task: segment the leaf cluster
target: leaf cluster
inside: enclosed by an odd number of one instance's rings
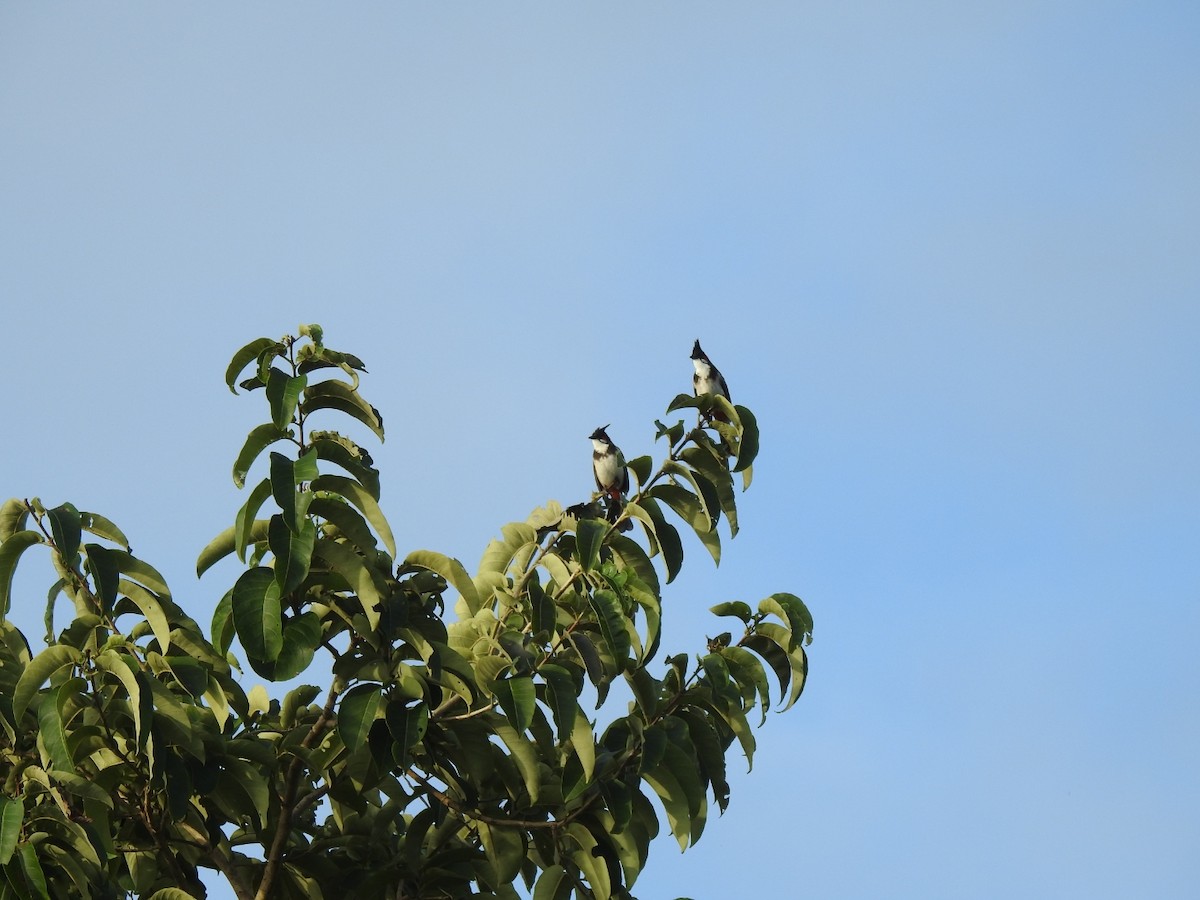
[[[722,520],[730,538],[738,532],[735,479],[748,488],[758,447],[758,426],[749,409],[710,395],[675,397],[666,412],[695,409],[697,422],[656,422],[664,457],[639,456],[628,463],[638,485],[614,516],[596,495],[567,507],[551,501],[489,543],[473,576],[459,560],[426,549],[400,556],[380,503],[380,477],[369,452],[333,424],[384,439],[383,417],[360,393],[361,360],[326,347],[318,325],[277,340],[261,338],[238,350],[225,373],[230,390],[263,391],[269,420],[251,430],[233,465],[233,481],[248,492],[232,523],[200,552],[197,574],[233,556],[245,567],[218,602],[208,638],[174,601],[160,573],[133,555],[121,530],[97,514],[14,499],[0,507],[0,775],[0,897],[203,897],[197,868],[218,869],[241,899],[359,896],[363,898],[519,897],[522,888],[537,900],[627,898],[663,825],[685,849],[702,837],[712,801],[723,812],[730,799],[726,756],[735,744],[751,765],[756,745],[750,717],[765,721],[776,681],[780,709],[791,707],[804,688],[813,620],[793,594],[773,593],[754,608],[738,600],[712,609],[741,623],[742,634],[719,634],[699,653],[660,657],[664,588],[681,570],[687,532],[719,563]],[[47,595],[47,648],[35,655],[8,617],[14,566],[31,547],[45,548],[59,577]],[[239,646],[252,672],[270,684],[308,673],[318,652],[328,658],[332,679],[294,687],[275,700],[261,683],[246,692],[237,679]],[[620,682],[633,699],[624,714],[611,713],[610,690]],[[71,624],[55,633],[54,609],[65,598],[71,604]]]

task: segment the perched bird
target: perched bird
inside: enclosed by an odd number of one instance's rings
[[[593,446],[593,470],[597,489],[605,495],[610,521],[615,521],[619,515],[622,507],[622,498],[629,488],[629,476],[624,457],[621,451],[611,440],[605,430],[607,426],[603,426],[596,429],[590,436]]]
[[[697,338],[690,356],[694,364],[693,385],[695,395],[708,394],[719,395],[729,400],[730,394],[724,377],[701,348],[700,344]],[[727,417],[718,411],[714,411],[712,417],[720,421],[727,421]]]

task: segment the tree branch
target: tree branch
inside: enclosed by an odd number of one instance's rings
[[[293,822],[298,806],[296,796],[304,766],[304,760],[298,755],[292,758],[285,780],[284,792],[280,797],[280,809],[275,831],[257,892],[253,900],[267,900],[284,855]],[[308,749],[321,737],[334,716],[334,710],[339,693],[336,687],[331,687],[324,708],[301,742],[302,749]]]

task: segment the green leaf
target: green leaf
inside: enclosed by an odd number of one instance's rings
[[[322,627],[320,617],[311,610],[284,622],[282,633],[282,647],[276,660],[269,662],[251,657],[250,662],[255,671],[274,681],[284,681],[296,677],[307,669],[322,638]]]
[[[654,523],[653,533],[662,554],[667,573],[667,583],[672,582],[680,570],[683,559],[683,548],[677,529],[666,520],[657,502],[652,498],[644,496],[636,504],[644,510]]]
[[[65,696],[77,696],[82,683],[80,679],[69,679],[46,695],[38,707],[38,718],[39,734],[50,758],[51,765],[46,767],[70,772],[74,771],[75,765],[68,747],[68,737],[66,727],[61,715]]]
[[[337,532],[364,555],[374,555],[378,542],[374,534],[360,513],[348,503],[333,495],[322,495],[313,498],[309,506],[309,514],[320,517],[336,528]],[[323,528],[323,533],[329,533],[329,528]]]
[[[246,798],[250,803],[250,807],[240,806],[238,818],[245,814],[258,823],[266,816],[270,802],[270,786],[256,765],[235,757],[225,757],[220,761],[224,771],[217,787],[224,788],[225,797],[229,797],[235,791]]]
[[[741,430],[742,424],[738,410],[744,407],[736,407],[724,396],[719,394],[711,396],[708,407],[711,412],[723,415],[727,422],[722,422],[718,417],[714,425],[731,427],[737,431]]]
[[[585,715],[581,711],[575,716],[570,739],[572,748],[579,760],[582,767],[584,776],[588,781],[592,779],[595,767],[596,757],[595,739],[591,724]]]
[[[240,489],[244,487],[246,475],[253,464],[265,448],[278,441],[290,438],[290,432],[271,423],[259,425],[250,431],[246,440],[233,465],[232,474],[235,485]]]
[[[79,512],[72,504],[66,503],[47,511],[47,516],[50,522],[52,538],[65,564],[69,565],[79,548],[82,530],[81,518]]]
[[[661,764],[648,771],[644,771],[641,776],[658,796],[667,815],[669,826],[681,849],[686,850],[690,844],[692,827],[691,822],[690,799],[675,773],[666,765]]]
[[[792,636],[792,643],[785,649],[792,650],[795,644],[810,642],[813,629],[813,619],[807,607],[800,598],[790,593],[778,592],[761,601],[759,605],[759,613],[773,613],[788,623]]]
[[[230,588],[215,607],[210,628],[215,650],[223,657],[227,654],[235,633],[235,627],[232,612],[232,600],[233,592]]]
[[[706,823],[707,815],[706,782],[701,778],[696,752],[691,740],[689,728],[684,720],[674,716],[668,716],[661,723],[669,738],[662,765],[675,775],[683,789],[688,806],[690,840],[693,845],[700,839]]]
[[[445,578],[447,582],[457,590],[466,603],[472,615],[479,611],[480,599],[473,581],[459,560],[434,551],[419,550],[408,553],[402,566],[414,566],[430,570]]]
[[[509,724],[507,719],[492,713],[484,717],[488,725],[507,747],[523,779],[531,804],[536,804],[540,796],[540,779],[539,758],[536,746]]]
[[[573,887],[571,880],[567,875],[565,869],[560,864],[554,864],[544,869],[539,875],[532,894],[532,900],[567,900]]]
[[[496,583],[496,579],[487,578],[492,575],[501,576],[499,582],[505,582],[503,577],[516,558],[521,557],[527,560],[529,555],[536,551],[538,541],[536,528],[525,523],[512,522],[501,527],[502,540],[491,540],[482,555],[478,569],[479,575],[476,585],[482,603],[490,599],[491,592],[488,585]]]
[[[107,613],[111,611],[118,598],[120,578],[120,562],[115,555],[120,552],[97,544],[88,543],[85,547],[88,568],[92,577],[95,596],[100,601],[101,610]]]
[[[695,499],[700,503],[700,509],[703,513],[709,529],[714,528],[720,514],[720,504],[715,489],[707,477],[678,462],[669,460],[663,464],[663,470],[678,479],[683,479],[693,486]],[[671,485],[663,485],[662,487],[671,487]]]
[[[714,493],[715,498],[729,525],[731,536],[736,536],[738,529],[736,501],[732,477],[724,464],[718,461],[710,450],[702,447],[687,447],[681,455],[685,462],[698,472],[702,474]]]
[[[714,561],[714,564],[719,565],[721,558],[721,552],[720,533],[714,528],[706,532],[697,532],[697,536]]]
[[[249,656],[269,662],[276,661],[282,648],[282,624],[279,586],[271,569],[263,567],[256,567],[245,572],[233,586],[232,609],[236,633]]]
[[[571,645],[575,648],[584,664],[588,676],[597,691],[597,700],[595,708],[599,709],[605,700],[613,673],[609,672],[597,649],[591,640],[586,634],[576,631],[568,636]]]
[[[711,785],[717,804],[723,812],[729,803],[730,787],[726,779],[725,751],[727,744],[719,737],[713,718],[694,708],[685,708],[674,714],[687,724],[690,738],[700,765],[700,773]]]
[[[232,393],[237,394],[235,385],[242,372],[250,362],[258,359],[264,352],[271,348],[276,350],[275,356],[284,351],[283,345],[277,341],[263,337],[250,342],[241,348],[234,354],[225,374],[225,381]]]
[[[54,607],[58,596],[64,589],[67,581],[63,578],[59,578],[50,588],[47,593],[47,603],[43,619],[46,633],[46,641],[49,645],[54,642]]]
[[[155,595],[138,584],[122,579],[118,584],[118,592],[123,594],[137,606],[149,625],[159,645],[159,652],[166,655],[170,646],[170,628],[164,607]]]
[[[780,698],[782,703],[792,676],[792,665],[787,653],[780,645],[763,634],[756,633],[746,635],[739,641],[739,645],[749,648],[765,660],[772,669],[780,684]]]
[[[46,878],[39,861],[35,845],[31,842],[21,843],[18,852],[18,858],[27,885],[32,893],[28,897],[36,897],[50,900]]]
[[[268,532],[268,540],[270,548],[275,557],[274,573],[281,595],[288,595],[302,584],[308,574],[316,538],[316,529],[312,522],[305,519],[297,532],[291,531],[284,523],[282,515],[271,516]]]
[[[109,791],[99,785],[94,781],[79,775],[72,771],[52,770],[47,773],[53,781],[77,796],[94,802],[110,809],[114,807],[114,800]]]
[[[629,656],[631,647],[629,635],[625,626],[625,619],[619,598],[612,591],[598,590],[592,593],[588,599],[599,623],[601,631],[610,652],[620,669]]]
[[[414,746],[424,737],[429,721],[429,708],[423,701],[410,705],[399,699],[388,702],[385,714],[386,722],[395,741],[400,747],[408,749]]]
[[[17,844],[20,833],[20,829],[24,814],[24,806],[21,798],[12,798],[0,793],[0,866],[7,865],[11,859]]]
[[[501,708],[518,732],[523,732],[528,729],[533,718],[536,701],[535,689],[532,679],[528,676],[518,676],[494,680],[489,685]]]
[[[792,651],[788,652],[787,656],[792,672],[792,683],[787,699],[780,711],[784,711],[791,707],[800,696],[806,684],[808,668],[807,657],[802,645],[797,645]]]
[[[289,376],[279,370],[272,367],[269,373],[265,391],[270,407],[274,426],[281,430],[287,428],[292,423],[299,397],[307,383],[306,375]]]
[[[272,451],[270,455],[270,478],[272,494],[288,528],[294,532],[299,532],[302,528],[307,509],[308,502],[313,498],[310,492],[297,492],[297,486],[304,480],[297,471],[299,461],[294,462],[281,454]]]
[[[538,670],[545,683],[544,701],[551,710],[560,742],[570,738],[574,729],[576,717],[580,714],[575,683],[570,673],[563,667],[552,664],[545,664]]]
[[[342,697],[338,705],[337,720],[337,730],[346,748],[352,752],[365,744],[369,732],[373,723],[383,713],[383,700],[380,684],[362,684],[348,690]]]
[[[378,410],[365,401],[360,394],[349,385],[339,380],[332,379],[316,383],[306,388],[301,406],[302,413],[307,416],[321,409],[328,409],[343,412],[367,426],[381,441],[385,440],[382,419]]]
[[[259,674],[276,682],[285,682],[306,670],[319,646],[322,635],[319,616],[311,610],[283,623],[283,645],[277,659],[269,664],[263,665],[263,661],[251,658],[250,663]]]
[[[493,871],[492,886],[497,887],[509,885],[518,874],[524,861],[526,851],[522,829],[487,823],[481,821],[476,824],[486,854]]]
[[[665,503],[700,535],[711,530],[711,520],[697,496],[679,485],[666,483],[656,485],[648,491],[648,496]]]
[[[609,523],[601,519],[581,519],[578,523],[576,543],[579,563],[584,572],[589,571],[596,566],[599,560],[600,551],[604,537],[610,528]]]
[[[122,531],[112,522],[99,514],[90,512],[80,512],[80,516],[83,530],[120,545],[128,552],[130,548],[128,540]]]
[[[643,712],[646,721],[652,721],[656,715],[662,686],[662,682],[650,675],[644,667],[639,666],[631,672],[627,670],[625,677],[630,686],[636,702]]]
[[[770,704],[769,687],[764,669],[758,658],[747,649],[737,646],[730,646],[718,651],[727,664],[730,674],[742,689],[743,697],[752,702],[753,696],[757,695],[760,701],[762,718],[760,724],[766,721],[766,714]]]
[[[547,637],[557,630],[557,608],[553,600],[542,587],[535,571],[526,583],[526,592],[530,605],[530,618],[534,636],[541,635]]]
[[[0,505],[0,544],[6,541],[19,531],[23,530],[28,518],[28,511],[23,500],[16,498],[10,498]]]
[[[741,601],[731,601],[717,604],[717,605],[710,607],[710,611],[718,616],[731,616],[739,618],[742,622],[748,624],[753,616],[752,611],[748,604]]]
[[[379,623],[381,598],[379,589],[363,558],[347,545],[322,538],[317,540],[313,553],[314,558],[319,559],[347,582],[351,590],[358,596],[371,629],[377,628]]]
[[[140,684],[135,674],[119,653],[110,649],[102,652],[94,659],[97,668],[114,676],[125,689],[128,696],[135,727],[135,734],[140,747],[143,742],[143,734],[148,731],[149,722],[144,721],[143,714],[150,705],[148,697],[143,698]]]
[[[711,707],[714,713],[721,718],[738,740],[748,763],[748,771],[752,770],[753,755],[756,748],[756,742],[752,730],[741,708],[735,704],[731,704],[716,702]]]
[[[115,562],[120,573],[125,574],[165,600],[170,600],[171,596],[170,591],[162,575],[151,565],[125,551],[119,550],[108,550],[109,557]],[[90,559],[91,548],[99,545],[89,544],[87,547]]]
[[[33,698],[46,682],[57,672],[66,667],[83,665],[83,655],[75,648],[61,643],[48,647],[31,660],[22,672],[15,686],[12,701],[14,725],[19,723]]]
[[[390,527],[377,502],[367,489],[352,479],[343,476],[331,475],[321,475],[311,482],[310,487],[312,491],[328,491],[346,499],[358,509],[372,526],[380,537],[389,554],[394,558],[396,554],[396,544]]]
[[[577,890],[577,896],[586,896],[600,898],[610,898],[612,894],[611,880],[606,862],[597,855],[597,840],[586,827],[576,821],[567,825],[566,831],[578,849],[568,851],[568,856],[584,875],[590,888],[590,895]]]
[[[11,593],[15,569],[21,555],[28,547],[43,542],[42,538],[36,531],[16,531],[0,545],[0,620],[7,618],[11,604]]]
[[[377,501],[380,495],[379,472],[375,469],[370,455],[350,439],[332,432],[316,432],[310,435],[309,445],[319,458],[333,463],[343,469],[357,480]]]
[[[182,890],[172,887],[158,889],[147,900],[194,900],[194,896]]]
[[[741,423],[742,431],[738,454],[738,459],[733,471],[738,472],[748,471],[758,453],[759,447],[759,433],[756,419],[749,409],[740,405],[735,407]]]
[[[196,564],[197,577],[201,576],[216,563],[234,551],[236,540],[237,526],[231,526],[219,534],[201,551]],[[248,543],[267,540],[270,519],[261,519],[250,522],[251,526],[246,535]],[[244,544],[240,549],[239,555],[244,561]]]
[[[320,693],[320,688],[313,685],[301,685],[286,694],[281,707],[281,723],[284,728],[290,728],[295,725],[298,712],[308,707]]]
[[[264,478],[251,492],[245,503],[239,510],[235,519],[234,536],[234,548],[237,552],[239,560],[245,562],[245,551],[249,544],[266,538],[267,520],[258,520],[258,513],[263,504],[272,493],[272,486],[270,478]]]
[[[700,408],[707,404],[703,396],[699,396],[685,393],[680,393],[673,398],[666,409],[666,414],[684,408]]]
[[[639,487],[645,485],[650,477],[653,462],[649,455],[643,455],[627,461],[627,467],[633,474],[636,478]]]

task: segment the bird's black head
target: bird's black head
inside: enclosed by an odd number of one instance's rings
[[[690,358],[694,360],[701,360],[699,359],[707,360],[708,358],[701,348],[698,338],[694,343],[693,349],[691,353]]]
[[[589,437],[592,440],[599,440],[608,443],[612,443],[606,432],[607,425],[598,427]]]

